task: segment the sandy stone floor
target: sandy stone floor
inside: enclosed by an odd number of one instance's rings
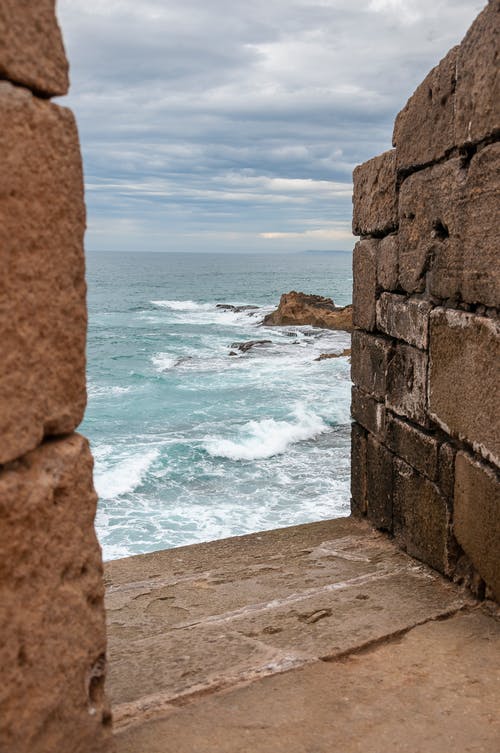
[[[113,706],[117,753],[351,753],[395,753],[498,752],[500,748],[500,623],[494,606],[481,605],[424,566],[398,551],[386,538],[357,521],[346,519],[285,529],[118,560],[106,565],[110,669],[107,683]]]

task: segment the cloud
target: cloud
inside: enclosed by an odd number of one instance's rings
[[[232,248],[248,251],[290,243],[295,248],[313,238],[322,247],[352,248],[353,239],[329,223],[351,224],[351,171],[356,164],[390,147],[393,118],[424,75],[463,35],[482,3],[458,0],[258,0],[229,4],[224,0],[106,0],[59,0],[58,8],[71,64],[72,91],[64,102],[75,110],[79,124],[85,167],[89,230],[86,244],[91,248],[178,250]],[[265,236],[276,227],[283,236]],[[134,232],[122,231],[128,222]]]

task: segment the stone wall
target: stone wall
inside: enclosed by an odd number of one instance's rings
[[[101,552],[94,531],[96,499],[92,481],[92,459],[86,439],[73,432],[81,421],[86,402],[85,379],[86,315],[83,240],[85,217],[81,159],[77,131],[72,112],[49,101],[52,96],[67,93],[68,67],[54,11],[54,0],[0,0],[0,521],[0,664],[3,673],[0,694],[0,750],[11,753],[98,753],[110,750],[110,716],[103,689],[106,650]]]
[[[354,324],[352,359],[353,394],[352,399],[352,514],[367,516],[378,528],[388,531],[407,552],[483,595],[500,600],[500,390],[500,288],[499,241],[500,94],[498,61],[500,1],[491,0],[476,20],[460,45],[452,49],[416,90],[395,121],[393,149],[354,169],[353,232],[361,237],[354,250]]]

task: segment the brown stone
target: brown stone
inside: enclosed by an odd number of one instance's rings
[[[500,128],[500,91],[498,57],[500,31],[500,3],[496,0],[491,0],[476,19],[459,47],[457,62],[457,82],[455,98],[455,140],[458,145],[479,141],[491,135]]]
[[[356,516],[366,516],[366,433],[362,427],[357,423],[353,423],[351,429],[351,513]]]
[[[500,423],[500,400],[498,376],[500,372],[500,328],[496,320],[450,309],[436,309],[430,316],[429,416],[435,421],[450,435],[464,440],[493,462],[500,466],[500,438],[498,430]]]
[[[60,31],[55,14],[55,0],[3,0],[0,4],[0,78],[6,78],[15,83],[24,85],[37,93],[47,96],[61,95],[66,94],[69,86],[68,67]]]
[[[415,298],[408,299],[404,296],[387,293],[383,293],[377,303],[377,328],[390,336],[404,341],[421,349],[426,349],[428,342],[428,318],[432,307],[428,301]]]
[[[500,142],[481,149],[471,160],[465,183],[458,192],[456,212],[460,226],[460,241],[457,254],[460,271],[460,295],[463,300],[470,303],[480,303],[490,306],[500,307],[500,266],[498,262],[500,251],[499,231],[500,223],[500,183],[498,177],[500,173]],[[431,292],[439,295],[442,289],[446,290],[446,267],[444,263],[440,269],[433,270],[431,277]]]
[[[81,753],[105,751],[109,735],[109,713],[103,690],[106,651],[101,554],[94,530],[96,498],[92,483],[92,460],[87,441],[77,434],[68,438],[50,441],[0,471],[0,517],[2,521],[2,556],[0,560],[0,665],[2,669],[2,688],[0,692],[0,750],[15,753],[53,753],[60,750]]]
[[[393,527],[393,455],[373,437],[369,434],[367,438],[367,459],[366,482],[367,515],[369,520],[378,528],[392,533]]]
[[[333,359],[344,358],[349,358],[351,355],[351,348],[346,348],[340,353],[323,353],[313,360],[316,361],[321,361]]]
[[[438,458],[439,444],[435,437],[398,418],[387,412],[385,442],[390,450],[403,459],[410,465],[431,480],[436,480],[438,476]]]
[[[454,96],[456,81],[456,67],[458,47],[453,47],[435,68],[433,68],[416,90],[396,119],[393,134],[393,144],[396,148],[397,169],[402,170],[430,163],[440,158],[454,146]]]
[[[499,193],[497,175],[500,168],[500,144],[493,144],[480,150],[465,167],[458,157],[416,173],[406,179],[401,186],[399,197],[400,224],[399,239],[399,284],[407,292],[422,292],[427,288],[432,295],[444,299],[460,298],[470,303],[480,303],[490,306],[498,306],[500,302],[500,273],[497,262],[498,255]]]
[[[354,235],[384,235],[397,228],[398,222],[396,187],[396,156],[394,150],[390,150],[356,167],[353,173],[353,222],[352,226]]]
[[[457,294],[460,287],[461,268],[459,242],[459,219],[456,211],[457,189],[463,173],[458,158],[418,172],[408,177],[401,186],[399,196],[400,229],[399,234],[399,285],[409,293],[425,291],[427,274],[431,268],[437,268],[434,288],[438,296],[447,298]]]
[[[261,324],[268,326],[300,326],[307,325],[320,328],[348,331],[352,331],[352,306],[337,307],[331,298],[326,298],[322,296],[305,294],[301,292],[292,291],[282,295],[277,309],[266,316]]]
[[[352,337],[351,375],[353,382],[367,393],[381,400],[385,398],[386,391],[388,363],[391,351],[391,343],[385,339],[359,331],[354,330]]]
[[[375,328],[376,320],[377,269],[377,241],[368,239],[356,243],[353,254],[353,322],[354,326],[370,331]]]
[[[438,485],[442,493],[449,499],[453,499],[454,491],[455,465],[455,460],[456,452],[453,446],[449,442],[444,442],[439,449],[438,472]]]
[[[476,461],[466,453],[458,452],[456,459],[455,493],[454,504],[454,533],[460,545],[471,560],[474,566],[491,589],[496,599],[500,602],[500,486],[497,472]]]
[[[8,462],[38,445],[44,435],[68,433],[80,423],[85,405],[85,351],[86,317],[83,242],[85,222],[81,161],[74,118],[69,110],[35,98],[27,91],[5,82],[0,82],[0,258],[0,396],[0,463]]]
[[[366,429],[379,438],[383,439],[385,431],[385,408],[384,404],[373,399],[371,396],[367,395],[357,388],[353,386],[352,391],[351,411],[353,419],[363,426]]]
[[[394,468],[394,534],[399,545],[412,556],[423,561],[444,574],[448,569],[448,511],[445,498],[441,495],[436,485],[417,472],[402,460],[396,458]]]
[[[424,427],[428,425],[427,416],[427,369],[428,359],[427,354],[413,347],[399,342],[394,348],[387,369],[387,379],[386,406],[399,415],[415,421]]]
[[[386,290],[393,290],[397,288],[398,282],[398,238],[396,234],[390,234],[379,241],[377,251],[377,280],[378,286]]]

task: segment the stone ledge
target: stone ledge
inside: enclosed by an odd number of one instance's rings
[[[500,689],[494,663],[499,658],[492,640],[500,641],[499,625],[481,613],[459,614],[465,609],[474,609],[476,602],[434,572],[400,552],[388,538],[372,530],[366,523],[349,518],[283,529],[113,561],[106,565],[110,670],[108,688],[113,700],[117,753],[193,753],[265,753],[274,752],[303,753],[313,750],[323,753],[336,749],[344,751],[380,750],[371,743],[403,734],[390,706],[398,700],[406,724],[418,715],[420,734],[431,733],[434,747],[424,749],[436,753],[446,749],[449,730],[442,717],[442,703],[453,703],[463,737],[484,741],[484,750],[493,752],[491,726],[479,731],[470,700],[477,697],[476,674],[486,691],[481,700],[485,716],[491,712]],[[474,671],[466,691],[457,698],[454,688],[465,667]],[[352,737],[352,714],[364,716],[370,708],[374,723],[356,721],[356,737]],[[381,678],[371,682],[374,661]],[[383,737],[377,737],[380,722],[384,725]],[[422,713],[421,697],[429,699]]]

